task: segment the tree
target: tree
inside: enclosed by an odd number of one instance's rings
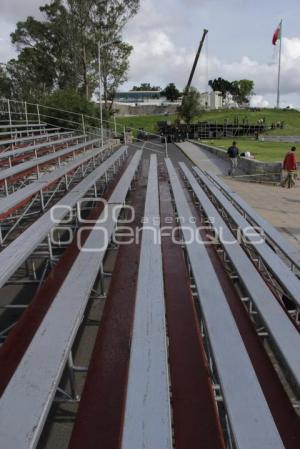
[[[97,0],[93,0],[94,6],[90,12],[91,18],[91,35],[95,37],[92,44],[94,60],[94,80],[98,78],[98,44],[112,43],[111,45],[101,47],[101,71],[105,105],[103,114],[107,116],[111,115],[113,108],[113,103],[118,86],[127,80],[127,74],[129,66],[129,57],[133,47],[122,41],[122,31],[124,26],[133,15],[137,13],[139,6],[139,0],[108,0],[104,1]],[[79,2],[83,0],[72,0]]]
[[[208,85],[215,91],[220,91],[224,99],[226,98],[227,94],[231,94],[233,98],[238,104],[249,103],[249,98],[253,93],[254,86],[254,82],[250,80],[245,79],[237,81],[230,82],[220,77],[218,79],[210,80]]]
[[[43,114],[50,115],[56,119],[51,119],[54,124],[58,126],[68,126],[71,122],[73,128],[77,126],[78,128],[82,130],[82,125],[81,114],[91,117],[95,117],[95,119],[89,118],[90,119],[85,118],[85,126],[88,127],[89,125],[95,127],[99,126],[99,116],[98,114],[99,110],[95,104],[80,95],[80,94],[73,90],[58,90],[44,99],[40,108],[40,113]],[[46,108],[42,107],[46,105]],[[47,107],[53,109],[47,109]]]
[[[174,83],[171,83],[166,86],[166,87],[161,93],[161,95],[165,96],[167,99],[168,100],[172,102],[177,100],[181,95],[181,94],[177,88],[176,87]]]
[[[159,91],[162,89],[158,86],[151,86],[151,84],[149,83],[141,83],[140,86],[133,86],[132,91]]]
[[[243,79],[239,81],[239,98],[238,100],[239,104],[245,103],[249,103],[250,99],[250,96],[253,95],[254,91],[254,82],[251,80],[245,79]]]
[[[200,115],[201,114],[200,99],[200,95],[199,91],[195,88],[191,87],[187,95],[184,95],[181,106],[179,108],[179,116],[184,119],[187,124],[190,124],[193,118]]]
[[[10,60],[7,64],[7,71],[9,75],[11,84],[11,93],[13,97],[25,100],[34,100],[38,101],[42,97],[50,94],[52,90],[55,74],[54,68],[53,68],[46,53],[41,55],[33,48],[24,48],[18,58]]]
[[[38,79],[42,72],[46,78],[51,78],[51,90],[58,88],[63,89],[72,88],[76,89],[78,85],[78,79],[79,73],[76,55],[77,55],[77,47],[74,41],[70,23],[70,16],[67,10],[60,0],[55,0],[48,4],[39,8],[43,15],[45,20],[41,21],[29,16],[25,21],[18,22],[16,29],[11,35],[12,42],[20,53],[18,59],[13,62],[16,67],[21,62],[23,72],[31,72],[33,79]],[[34,98],[40,93],[41,90],[38,82]]]
[[[132,47],[121,41],[121,31],[128,20],[137,12],[139,5],[139,0],[74,0],[53,0],[39,9],[44,15],[42,22],[30,16],[24,22],[18,22],[15,32],[11,34],[12,41],[20,53],[18,60],[14,63],[14,67],[22,58],[22,71],[26,74],[30,69],[33,79],[39,80],[34,95],[38,96],[42,92],[54,91],[58,89],[69,90],[74,90],[88,99],[92,96],[98,83],[98,42],[102,43],[120,41],[118,45],[112,44],[110,48],[101,49],[102,69],[102,80],[104,88],[105,98],[112,97],[118,85],[126,80],[126,75],[129,65],[128,60]],[[43,80],[38,79],[41,72]]]
[[[0,65],[0,97],[10,98],[11,96],[11,81],[9,77],[8,73],[6,69]]]
[[[232,83],[220,77],[218,78],[213,80],[209,80],[209,85],[212,89],[214,91],[218,91],[222,93],[222,96],[225,100],[227,93],[232,93]]]

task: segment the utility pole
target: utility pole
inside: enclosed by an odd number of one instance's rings
[[[103,148],[104,144],[103,127],[103,119],[102,102],[102,98],[101,79],[101,46],[99,41],[98,43],[98,70],[99,96],[99,103],[100,119],[101,139],[101,145]]]

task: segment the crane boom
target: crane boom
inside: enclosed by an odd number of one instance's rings
[[[190,88],[194,75],[198,63],[199,57],[200,55],[202,50],[206,35],[207,35],[208,31],[207,29],[204,29],[202,38],[199,45],[198,49],[193,65],[192,70],[190,74],[188,82],[184,92],[184,96],[188,94]]]

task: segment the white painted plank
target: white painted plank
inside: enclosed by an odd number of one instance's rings
[[[9,177],[14,176],[32,168],[37,167],[43,164],[67,155],[82,148],[87,147],[91,145],[94,145],[99,142],[99,139],[95,139],[90,141],[81,143],[55,152],[56,153],[51,153],[41,157],[37,159],[33,159],[4,170],[0,171],[0,181],[3,181]]]
[[[15,138],[4,140],[0,140],[0,146],[9,145],[14,145],[19,144],[25,142],[36,141],[44,139],[51,139],[54,137],[60,137],[69,135],[74,133],[71,131],[67,132],[64,132],[48,133],[31,136],[27,136],[22,138]]]
[[[169,381],[167,349],[162,261],[161,246],[155,242],[152,230],[144,229],[142,239],[133,330],[125,414],[121,449],[172,449],[172,436],[170,412]],[[151,159],[144,216],[148,218],[155,232],[159,234],[159,225],[153,223],[153,219],[159,217],[159,204],[157,170],[157,157],[152,154]]]
[[[50,141],[32,145],[21,148],[18,148],[13,150],[0,153],[0,160],[4,160],[9,158],[13,158],[27,153],[32,153],[36,151],[38,156],[38,151],[45,148],[50,147],[55,148],[55,146],[64,144],[68,144],[73,141],[78,139],[83,139],[87,136],[83,135],[78,135],[56,140],[52,140]]]
[[[24,201],[47,187],[72,170],[84,163],[97,156],[107,149],[106,147],[91,150],[87,150],[85,154],[58,168],[49,173],[42,175],[38,180],[31,183],[11,194],[3,198],[0,198],[0,216]]]

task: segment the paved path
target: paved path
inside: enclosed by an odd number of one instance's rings
[[[194,164],[203,169],[211,172],[217,175],[221,175],[228,172],[229,166],[225,161],[212,154],[207,151],[202,149],[198,146],[190,142],[184,142],[176,144]]]
[[[285,189],[277,186],[273,186],[251,183],[232,178],[227,175],[229,165],[227,162],[189,142],[185,142],[177,144],[189,159],[196,165],[205,170],[210,171],[219,176],[222,176],[223,180],[266,219],[274,226],[283,233],[286,238],[300,249],[300,184],[298,180],[295,189]]]

